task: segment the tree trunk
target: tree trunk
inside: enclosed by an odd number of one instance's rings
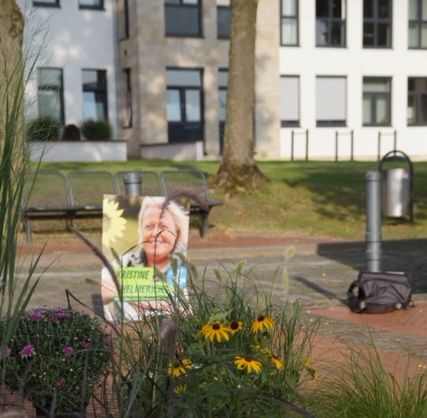
[[[23,71],[22,52],[24,21],[23,16],[15,0],[0,0],[0,152],[2,151],[6,139],[6,135],[11,135],[11,129],[12,129],[16,140],[23,140],[23,114],[24,110],[23,97]]]
[[[227,101],[227,116],[225,128],[224,151],[222,163],[214,180],[215,184],[226,190],[245,190],[254,188],[265,178],[257,167],[254,157],[254,112],[255,90],[255,51],[256,21],[258,0],[231,0],[232,19],[229,58],[229,79]]]

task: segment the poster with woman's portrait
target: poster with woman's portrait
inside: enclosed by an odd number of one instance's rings
[[[136,320],[146,315],[167,310],[177,289],[185,290],[187,283],[187,270],[182,261],[186,255],[188,242],[189,220],[188,211],[174,201],[168,201],[165,197],[139,196],[105,195],[103,201],[103,218],[102,245],[103,251],[112,268],[103,267],[101,277],[101,295],[106,319],[111,321]],[[111,268],[114,272],[117,280],[114,279]]]

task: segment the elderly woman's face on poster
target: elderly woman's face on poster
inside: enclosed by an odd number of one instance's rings
[[[169,257],[170,254],[174,249],[177,239],[178,231],[173,218],[168,211],[155,207],[153,207],[146,210],[144,214],[141,226],[142,242],[145,254],[149,260],[156,263],[160,263]]]

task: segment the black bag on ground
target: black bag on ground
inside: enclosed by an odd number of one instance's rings
[[[412,303],[412,288],[409,275],[407,273],[393,272],[360,272],[358,278],[352,282],[348,290],[348,303],[350,308],[353,312],[380,313],[391,312],[395,310],[406,308]],[[354,293],[357,287],[357,295]]]

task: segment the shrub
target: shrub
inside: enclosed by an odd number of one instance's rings
[[[47,412],[51,411],[70,412],[79,411],[89,400],[94,384],[106,367],[109,360],[109,350],[110,346],[97,320],[85,314],[70,309],[54,308],[50,309],[42,308],[22,313],[16,320],[16,329],[8,344],[2,347],[2,359],[0,365],[4,378],[4,382],[13,390],[22,391],[25,396],[32,401],[36,409]],[[7,329],[7,321],[3,320],[0,324],[0,335],[4,338],[3,334]]]
[[[29,140],[34,141],[56,141],[59,139],[59,135],[60,123],[52,117],[47,116],[43,116],[35,119],[29,122],[27,126],[27,136]]]
[[[88,120],[83,123],[81,127],[81,131],[87,140],[97,141],[102,140],[107,140],[111,139],[111,133],[112,129],[108,121],[102,120]]]

